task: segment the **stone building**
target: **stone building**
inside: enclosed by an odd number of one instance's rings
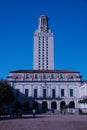
[[[61,111],[66,105],[68,105],[72,108],[79,108],[79,104],[78,101],[80,97],[79,92],[79,87],[80,89],[82,79],[81,78],[80,72],[76,71],[68,70],[54,70],[54,38],[53,33],[50,28],[49,30],[48,21],[48,17],[44,15],[41,15],[39,18],[39,22],[38,29],[35,31],[34,36],[34,49],[33,56],[34,54],[33,65],[33,70],[15,70],[10,72],[8,76],[8,80],[15,90],[17,95],[17,101],[18,101],[22,104],[27,104],[29,107],[30,108],[34,107],[39,110],[54,109]]]
[[[81,82],[81,77],[79,72],[68,70],[16,70],[18,71],[13,71],[9,73],[8,80],[17,92],[20,92],[20,99],[19,99],[22,104],[25,102],[28,102],[30,107],[33,107],[33,104],[38,104],[36,105],[38,109],[49,109],[53,108],[59,110],[63,109],[64,106],[69,104],[74,108],[78,108],[79,89]]]

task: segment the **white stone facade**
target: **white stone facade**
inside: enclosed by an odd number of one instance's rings
[[[85,99],[86,99],[86,101],[87,101],[87,85],[87,81],[84,81],[81,85],[79,89],[79,91],[80,95],[78,96],[80,96],[79,101],[81,101]],[[87,113],[87,103],[85,102],[80,102],[79,106],[84,113]]]
[[[27,101],[31,104],[31,108],[32,106],[35,101],[38,103],[38,109],[42,109],[43,103],[45,102],[47,106],[48,109],[52,109],[52,103],[54,103],[55,109],[59,110],[60,111],[64,105],[65,104],[67,105],[71,103],[69,102],[72,102],[75,108],[79,108],[78,102],[79,96],[79,88],[81,84],[81,81],[80,74],[81,73],[67,70],[55,70],[51,71],[45,70],[47,71],[39,70],[40,71],[32,70],[20,70],[18,71],[14,71],[9,73],[8,80],[16,91],[19,90],[20,94],[20,98],[19,99],[21,103],[25,103],[23,102]],[[60,104],[63,103],[63,105]]]
[[[84,98],[87,97],[87,82],[84,81],[81,85],[79,89],[80,94],[80,98]]]

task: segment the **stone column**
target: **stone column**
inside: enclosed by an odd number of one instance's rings
[[[51,101],[47,101],[48,107],[48,109],[51,109]]]
[[[57,110],[61,111],[60,110],[60,101],[57,101]]]

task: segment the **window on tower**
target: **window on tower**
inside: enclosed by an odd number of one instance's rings
[[[38,66],[39,68],[40,70],[40,65]]]
[[[46,48],[47,52],[48,50],[48,45]]]
[[[39,42],[40,44],[40,39]]]
[[[40,53],[40,48],[39,50],[39,55]]]
[[[46,37],[47,42],[48,41],[48,37]]]
[[[48,43],[48,40],[46,40],[46,43]]]

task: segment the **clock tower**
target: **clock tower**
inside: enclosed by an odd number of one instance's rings
[[[34,36],[34,47],[33,51],[34,49],[33,54],[34,57],[33,62],[33,66],[34,70],[53,70],[54,68],[54,41],[53,32],[52,32],[50,28],[49,30],[48,23],[48,17],[45,15],[40,15],[39,20],[38,29],[35,31]]]

